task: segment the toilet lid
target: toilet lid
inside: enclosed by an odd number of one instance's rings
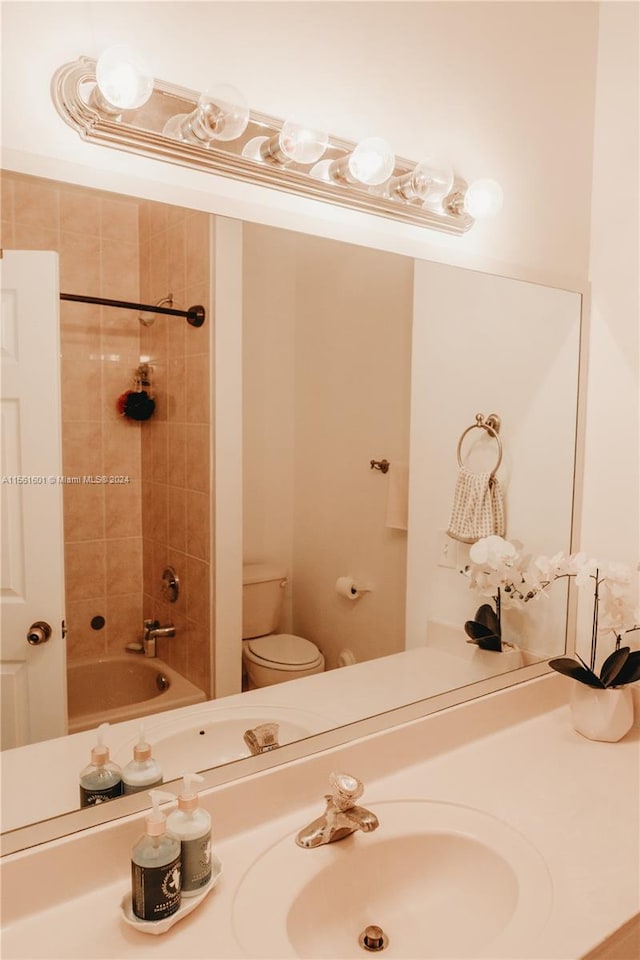
[[[317,661],[319,654],[318,648],[311,642],[304,638],[288,634],[273,634],[268,636],[255,638],[248,641],[248,648],[256,656],[264,660],[277,664],[302,665],[310,664]]]

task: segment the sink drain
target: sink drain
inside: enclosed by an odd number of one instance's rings
[[[375,952],[383,950],[388,944],[389,940],[382,928],[376,925],[368,925],[359,937],[359,943],[362,948],[370,952]]]

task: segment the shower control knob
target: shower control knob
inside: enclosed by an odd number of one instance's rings
[[[27,642],[31,645],[38,645],[47,641],[48,641],[52,633],[52,629],[50,625],[43,621],[35,621],[30,627],[26,635]]]

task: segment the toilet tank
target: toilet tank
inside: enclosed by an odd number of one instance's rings
[[[285,585],[287,581],[285,570],[277,565],[265,564],[248,564],[243,566],[243,639],[249,639],[270,634],[276,631],[281,617]]]

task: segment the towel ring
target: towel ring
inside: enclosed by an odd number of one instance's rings
[[[501,423],[500,417],[495,414],[491,414],[485,419],[483,414],[476,414],[476,422],[464,430],[460,438],[457,449],[457,458],[458,466],[462,468],[463,464],[461,454],[463,441],[467,434],[475,429],[483,429],[488,432],[490,436],[496,440],[498,451],[498,459],[491,473],[491,478],[493,478],[500,466],[502,459],[502,446],[499,434]]]

